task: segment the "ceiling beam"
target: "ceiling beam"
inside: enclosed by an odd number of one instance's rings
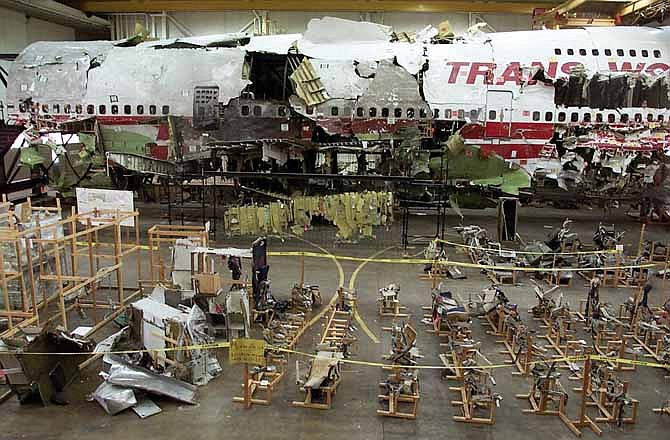
[[[623,17],[632,13],[637,12],[649,6],[658,1],[659,0],[638,0],[632,2],[619,10],[616,14]]]
[[[173,12],[185,11],[190,12],[199,12],[233,10],[272,10],[317,12],[322,11],[359,11],[368,12],[372,11],[399,12],[456,12],[507,13],[530,14],[537,8],[549,9],[554,6],[557,2],[545,1],[534,2],[489,0],[484,1],[444,0],[316,0],[309,1],[297,0],[152,0],[79,0],[71,3],[86,13],[113,13],[158,12],[162,11]]]

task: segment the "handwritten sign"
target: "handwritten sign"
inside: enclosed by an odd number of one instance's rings
[[[265,344],[264,340],[250,339],[235,339],[230,343],[229,356],[229,363],[247,363],[257,365],[263,365],[265,362],[264,352]]]

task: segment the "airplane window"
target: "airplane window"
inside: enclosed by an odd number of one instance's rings
[[[451,119],[452,117],[452,110],[450,109],[446,109],[445,112],[445,116],[443,116],[447,119]]]
[[[136,113],[139,115],[145,114],[144,113],[144,109],[143,105],[137,105],[136,109]]]
[[[564,112],[559,112],[558,117],[558,121],[560,122],[564,122],[566,119],[566,113]]]
[[[478,119],[478,110],[474,109],[470,110],[470,118],[471,120],[475,120]]]
[[[150,105],[149,108],[149,112],[151,115],[155,115],[157,111],[157,109],[155,105]]]
[[[310,115],[312,115],[314,112],[314,107],[312,106],[307,106],[306,109],[306,113]]]
[[[162,108],[162,114],[164,115],[168,115],[170,113],[169,106],[167,105],[163,105]]]
[[[634,116],[635,123],[636,122],[641,123],[642,121],[642,114],[640,113],[636,113]]]
[[[613,114],[608,114],[608,123],[614,123],[615,121],[615,115]]]
[[[591,114],[589,113],[585,113],[583,117],[583,121],[587,123],[590,123],[591,121]]]
[[[465,113],[463,109],[459,109],[458,112],[458,119],[464,119],[464,115]]]
[[[44,113],[48,113],[49,111],[48,104],[43,104],[42,107],[42,112]]]
[[[647,116],[647,121],[649,122],[653,122],[654,120],[654,115],[651,113],[650,112]]]
[[[592,49],[592,55],[594,56],[598,56],[599,54],[599,50],[597,49]]]
[[[106,106],[104,105],[99,105],[98,112],[98,113],[102,115],[106,114]]]
[[[382,108],[381,112],[381,116],[385,118],[389,117],[390,112],[389,109],[390,108]]]
[[[572,113],[571,114],[571,122],[577,122],[579,121],[579,117],[578,113],[574,112]]]
[[[603,114],[601,113],[597,113],[596,116],[596,122],[598,123],[602,123],[603,121]]]
[[[622,49],[617,49],[616,54],[617,52],[617,56],[624,56],[624,50]]]
[[[63,112],[67,114],[71,113],[72,109],[70,104],[66,104],[65,103]]]
[[[250,113],[250,109],[248,105],[243,105],[241,108],[241,115],[244,116],[248,116]]]
[[[372,117],[376,117],[377,113],[377,109],[375,107],[371,107],[369,110],[369,116]]]
[[[94,106],[92,105],[87,105],[87,114],[94,114]]]
[[[545,115],[545,121],[547,122],[551,122],[553,119],[553,113],[551,112],[546,112]]]
[[[54,113],[60,113],[60,105],[58,104],[53,104],[52,108]]]
[[[81,114],[83,111],[83,106],[81,104],[77,104],[75,107],[75,111],[77,114]]]
[[[534,111],[532,114],[532,120],[535,121],[539,121],[541,116],[539,111]]]
[[[495,120],[496,118],[496,111],[494,110],[490,110],[488,114],[488,119],[491,120]]]
[[[278,116],[281,117],[286,117],[287,113],[287,111],[286,107],[283,106],[279,106],[278,109]]]
[[[555,54],[557,55],[561,55],[561,49],[559,48],[555,48]]]
[[[625,114],[621,114],[620,121],[620,122],[625,123],[627,123],[629,121],[629,117],[628,114],[624,113]]]
[[[358,107],[356,110],[356,113],[358,117],[363,117],[364,113],[364,109],[362,107]]]
[[[436,108],[435,110],[434,108],[433,115],[434,119],[438,119],[440,114],[440,112],[438,108]]]
[[[132,109],[131,105],[124,105],[124,114],[129,115],[132,113]]]
[[[421,119],[425,119],[427,117],[427,113],[425,109],[423,108],[422,107],[419,111],[419,116]]]
[[[567,54],[570,55],[574,55],[574,50],[572,49],[567,49]]]
[[[641,53],[642,57],[648,57],[649,55],[648,50],[641,50]]]
[[[631,57],[635,57],[636,55],[636,51],[632,49],[629,52],[629,53]]]
[[[402,117],[402,109],[400,108],[395,108],[394,111],[394,117],[398,118]]]
[[[114,114],[118,114],[119,110],[118,105],[117,106],[116,104],[111,106],[111,113]]]
[[[610,56],[612,55],[612,51],[609,49],[605,49],[604,51],[606,56]]]
[[[585,49],[579,49],[579,53],[581,56],[585,56],[587,52],[586,51]]]
[[[259,106],[257,105],[253,107],[253,115],[256,116],[261,116],[262,114],[262,108]],[[335,112],[334,115],[337,115],[337,112]],[[335,108],[336,110],[336,107],[332,107]]]
[[[663,122],[664,120],[664,115],[658,115],[658,122]]]
[[[660,58],[661,56],[661,51],[659,50],[655,50],[654,49],[653,54],[655,58]]]
[[[331,108],[331,115],[334,116],[338,116],[339,112],[339,108],[334,106],[332,107]],[[255,112],[254,113],[255,115]]]

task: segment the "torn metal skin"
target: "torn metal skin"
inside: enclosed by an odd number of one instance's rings
[[[398,156],[421,158],[414,171],[426,173],[426,161],[441,156],[435,153],[458,129],[468,145],[479,147],[478,157],[499,159],[535,178],[537,187],[560,190],[565,197],[572,191],[616,197],[617,190],[640,189],[635,177],[642,165],[660,165],[670,144],[667,130],[670,66],[661,50],[645,48],[649,59],[635,67],[628,61],[605,63],[585,52],[579,62],[560,56],[551,31],[486,34],[478,28],[446,38],[431,38],[439,32],[429,27],[412,36],[400,38],[387,26],[324,17],[310,22],[304,35],[252,36],[232,34],[143,42],[141,37],[115,42],[35,43],[20,54],[11,69],[7,95],[13,122],[27,124],[41,131],[91,132],[83,127],[72,127],[72,121],[95,120],[98,156],[111,153],[142,158],[129,170],[124,159],[106,161],[114,182],[132,190],[162,167],[144,166],[150,161],[177,162],[181,171],[215,170],[313,172],[323,151],[334,143],[353,142],[363,157],[366,149],[383,145],[390,152],[378,161],[391,171]],[[463,174],[463,179],[516,194],[528,179],[506,181],[495,167],[481,167],[475,175]],[[636,44],[663,40],[664,29],[613,29]],[[583,39],[593,46],[607,41],[606,30],[560,30],[567,41]],[[628,119],[615,117],[615,111],[645,108]],[[410,155],[396,154],[400,144],[412,151]],[[581,115],[583,106],[589,109],[588,119]],[[408,140],[407,131],[419,132]]]

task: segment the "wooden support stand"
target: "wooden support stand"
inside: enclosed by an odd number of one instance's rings
[[[302,388],[305,393],[305,397],[304,401],[293,401],[291,406],[324,410],[329,410],[332,406],[333,398],[341,381],[340,364],[339,360],[343,357],[342,353],[336,352],[319,352],[316,357],[312,359],[309,373],[306,381]]]
[[[242,387],[244,395],[243,397],[234,397],[233,401],[239,403],[243,403],[246,408],[250,408],[252,404],[267,405],[271,405],[273,392],[283,377],[285,373],[281,360],[278,365],[268,365],[267,363],[265,368],[257,368],[250,371],[248,364],[244,364],[244,374]],[[265,398],[255,397],[255,393],[265,392]]]
[[[384,367],[393,371],[389,376],[387,381],[379,384],[382,393],[378,395],[378,399],[386,404],[385,409],[378,409],[377,414],[388,417],[392,417],[406,419],[416,419],[418,411],[418,404],[420,397],[418,371],[406,366],[394,365],[393,367]],[[404,412],[401,408],[407,408]]]
[[[522,410],[524,414],[556,416],[569,428],[571,432],[577,436],[581,436],[581,432],[569,418],[566,413],[566,409],[567,395],[560,387],[559,383],[555,377],[543,377],[540,386],[537,385],[537,381],[534,377],[531,382],[531,386],[528,394],[519,394],[515,397],[529,401],[531,408]],[[549,409],[552,403],[555,409]]]

